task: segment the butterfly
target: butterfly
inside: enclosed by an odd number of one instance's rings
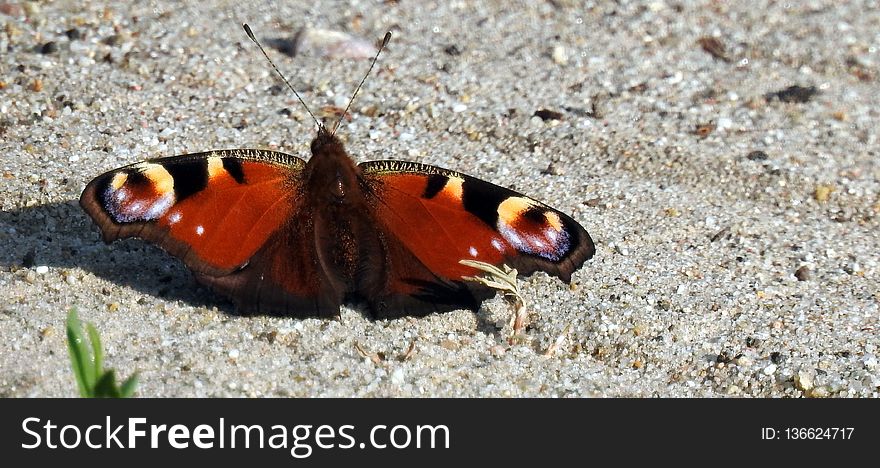
[[[99,227],[106,243],[133,236],[151,242],[183,261],[198,282],[233,301],[241,312],[309,317],[336,317],[342,304],[361,300],[374,318],[389,318],[466,308],[474,310],[495,291],[464,279],[481,272],[458,262],[465,259],[515,267],[524,276],[540,270],[570,282],[572,273],[594,255],[595,246],[588,232],[570,216],[522,194],[458,172],[424,164],[391,160],[369,161],[356,165],[335,133],[340,122],[331,131],[315,119],[318,129],[308,161],[287,153],[258,149],[227,149],[152,159],[106,172],[88,183],[81,196],[80,205]],[[246,24],[249,37],[260,46]],[[387,34],[379,53],[391,37]]]

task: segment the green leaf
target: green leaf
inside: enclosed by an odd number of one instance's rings
[[[69,313],[67,321],[67,328],[68,348],[74,374],[81,397],[90,397],[94,385],[95,375],[91,358],[89,351],[84,342],[84,338],[82,332],[82,326],[77,315],[76,309],[72,308]]]
[[[71,308],[67,321],[67,328],[68,348],[72,364],[72,367],[80,395],[85,398],[119,398],[132,396],[138,381],[136,373],[127,379],[120,388],[116,383],[115,372],[113,369],[105,371],[103,367],[104,361],[103,348],[97,328],[91,323],[85,323],[85,330],[88,336],[90,346],[86,344],[83,332],[83,324],[79,319],[75,308]]]
[[[115,373],[112,369],[102,374],[94,387],[94,397],[99,398],[119,398],[120,396],[119,391],[116,386]]]
[[[135,388],[138,382],[137,372],[126,380],[122,385],[119,392],[122,398],[129,398],[134,395]]]
[[[103,372],[103,352],[102,345],[99,334],[95,326],[91,323],[86,323],[86,328],[91,344],[93,356],[93,364],[94,376],[96,383]]]

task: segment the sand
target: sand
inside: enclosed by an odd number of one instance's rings
[[[139,372],[139,396],[648,396],[876,397],[880,388],[878,346],[880,170],[878,156],[880,13],[873,2],[580,2],[562,0],[551,2],[247,2],[145,2],[132,5],[65,1],[0,4],[0,396],[76,396],[65,343],[64,320],[71,306],[100,330],[109,365],[122,375]],[[345,307],[338,321],[238,315],[229,303],[197,285],[182,263],[138,239],[106,245],[76,201],[87,182],[104,171],[151,157],[235,147],[269,148],[306,157],[315,128],[295,98],[285,91],[239,25],[247,21],[264,41],[285,40],[305,26],[349,33],[372,41],[393,30],[392,40],[339,132],[355,160],[405,159],[451,168],[525,193],[570,214],[587,228],[597,243],[597,255],[575,274],[572,286],[540,273],[519,283],[532,319],[521,342],[508,346],[510,305],[498,296],[476,312],[460,311],[420,318],[373,321],[358,307]],[[369,63],[324,55],[306,50],[293,58],[268,50],[313,109],[344,105]],[[562,113],[560,121],[533,116],[541,108]],[[815,87],[812,92],[772,95],[792,86]]]

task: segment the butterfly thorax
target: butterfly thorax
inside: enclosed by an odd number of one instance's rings
[[[306,193],[310,200],[307,204],[313,211],[315,251],[322,270],[329,276],[337,291],[346,294],[356,291],[363,279],[361,274],[364,264],[382,254],[381,243],[373,227],[376,221],[372,218],[359,181],[360,171],[337,138],[320,131],[318,136],[312,143],[313,154],[304,171]]]

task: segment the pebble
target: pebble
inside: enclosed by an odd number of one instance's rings
[[[794,275],[798,281],[808,281],[811,277],[811,272],[808,266],[802,266],[795,271]]]
[[[569,60],[569,56],[567,50],[563,45],[557,45],[553,47],[551,55],[554,62],[559,65],[566,65]]]
[[[564,116],[564,114],[560,112],[548,109],[538,109],[533,115],[540,118],[542,121],[553,120],[561,120]]]
[[[815,200],[821,203],[827,202],[830,198],[831,194],[835,189],[835,187],[831,185],[820,184],[815,188],[814,195]]]
[[[228,357],[231,359],[237,359],[240,355],[240,351],[237,349],[233,349],[228,352]]]
[[[796,388],[804,392],[810,391],[814,386],[812,377],[810,373],[804,370],[799,370],[794,377],[794,381]]]
[[[163,142],[166,141],[172,137],[176,132],[176,130],[172,128],[168,127],[162,130],[158,135],[158,139]]]
[[[292,49],[286,49],[281,51],[290,55],[308,54],[331,58],[364,59],[372,58],[378,51],[372,42],[340,31],[322,29],[302,28],[297,32],[292,40]]]
[[[774,364],[770,364],[763,369],[763,373],[768,376],[772,375],[776,372],[777,368],[778,367]]]
[[[748,368],[752,366],[753,362],[753,360],[747,356],[741,356],[735,360],[735,363],[739,366],[744,368]]]
[[[393,371],[391,375],[391,382],[396,385],[403,385],[405,382],[405,374],[402,368],[399,367]]]
[[[459,103],[453,106],[452,111],[455,113],[459,113],[463,112],[467,110],[467,106],[464,104]]]
[[[84,38],[84,35],[79,29],[75,28],[71,28],[65,32],[65,34],[68,38],[68,39],[72,41],[76,40],[80,40]]]
[[[41,54],[47,55],[55,53],[59,50],[58,45],[55,41],[49,41],[42,45],[40,49]]]
[[[42,265],[36,267],[35,272],[38,274],[44,274],[48,273],[49,269],[48,266]]]

